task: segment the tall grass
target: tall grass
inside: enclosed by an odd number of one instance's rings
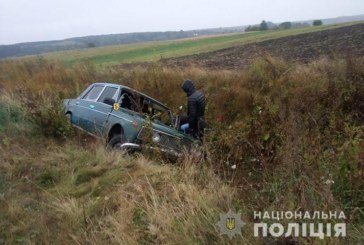
[[[208,71],[192,68],[185,70],[172,70],[154,64],[146,69],[125,70],[115,67],[105,68],[86,63],[70,68],[58,63],[40,59],[36,62],[26,61],[8,61],[0,63],[1,103],[9,108],[18,108],[24,111],[21,121],[27,121],[32,127],[31,132],[17,127],[15,133],[1,132],[1,178],[5,219],[1,224],[3,235],[9,241],[20,239],[34,241],[34,237],[48,241],[61,241],[63,233],[71,241],[101,243],[109,242],[122,243],[224,243],[229,241],[219,235],[216,225],[219,213],[232,208],[242,211],[244,221],[253,222],[252,211],[287,210],[315,211],[344,210],[347,217],[349,242],[359,241],[363,228],[363,181],[364,59],[348,57],[345,61],[321,59],[306,65],[293,64],[271,57],[261,57],[246,71]],[[83,137],[68,133],[57,105],[63,98],[76,96],[90,83],[100,80],[120,83],[141,91],[165,103],[174,110],[186,103],[185,95],[180,87],[183,79],[191,78],[207,97],[206,119],[214,130],[207,133],[204,140],[208,158],[203,162],[187,158],[172,166],[135,156],[125,156],[106,152],[102,144],[92,141],[85,142]],[[20,209],[28,197],[32,209],[43,207],[37,199],[37,194],[49,209],[45,214]],[[1,108],[3,125],[14,124],[12,109]],[[241,237],[232,242],[256,243],[247,227]],[[31,219],[35,214],[43,218],[33,231]],[[31,183],[28,192],[24,183]],[[271,242],[269,238],[257,242]],[[24,219],[16,220],[21,215]]]

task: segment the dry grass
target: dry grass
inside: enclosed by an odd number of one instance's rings
[[[143,243],[186,243],[217,244],[230,242],[227,238],[219,235],[216,224],[220,212],[226,212],[229,208],[239,210],[248,224],[253,222],[252,211],[291,210],[314,211],[344,210],[347,217],[349,242],[360,242],[363,226],[363,164],[364,59],[328,60],[323,59],[306,65],[295,65],[270,57],[262,57],[246,71],[205,71],[197,68],[173,71],[155,64],[146,69],[126,70],[117,67],[103,68],[87,64],[71,67],[41,59],[35,63],[30,61],[8,61],[0,63],[0,84],[2,93],[0,99],[0,190],[1,236],[4,242],[56,242],[97,243]],[[99,80],[121,83],[134,88],[165,102],[173,109],[185,103],[185,96],[179,87],[186,77],[194,80],[207,96],[207,120],[214,130],[206,134],[205,145],[209,158],[204,162],[187,156],[175,165],[166,164],[161,160],[106,152],[103,144],[80,133],[69,130],[57,104],[62,98],[75,96],[90,83]],[[272,242],[270,238],[257,240],[252,237],[252,229],[249,225],[243,229],[243,237],[235,238],[232,243],[257,243]],[[299,240],[303,242],[317,242],[313,240]],[[326,184],[327,180],[333,180],[333,184]],[[329,242],[340,242],[332,238]]]

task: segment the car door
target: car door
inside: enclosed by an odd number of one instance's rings
[[[118,86],[109,85],[105,87],[105,88],[97,100],[96,103],[91,103],[92,116],[91,121],[92,119],[95,125],[95,129],[94,133],[99,136],[106,136],[107,133],[105,129],[108,128],[107,121],[109,115],[113,110],[113,105],[110,105],[103,102],[107,98],[114,99],[112,100],[117,101],[118,91]]]

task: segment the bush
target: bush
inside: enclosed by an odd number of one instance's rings
[[[320,20],[314,20],[313,22],[313,26],[318,26],[323,25],[323,22]]]
[[[279,23],[279,28],[282,29],[291,29],[292,27],[292,23],[290,22],[284,22],[280,24]]]
[[[69,136],[73,135],[73,129],[71,125],[67,120],[65,113],[62,106],[63,97],[61,94],[40,92],[38,93],[34,93],[27,91],[22,91],[20,92],[23,105],[25,105],[27,109],[27,116],[29,119],[37,128],[42,134],[48,137],[53,137],[57,138],[64,139]]]
[[[25,118],[25,112],[19,102],[15,100],[13,96],[11,94],[3,93],[0,96],[0,132],[10,128],[15,128],[20,125],[24,124]]]

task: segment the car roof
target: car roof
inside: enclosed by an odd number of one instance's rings
[[[154,103],[160,106],[164,109],[166,110],[170,110],[167,106],[155,99],[145,94],[131,88],[123,85],[111,83],[97,82],[99,83],[94,83],[93,85],[107,86],[116,87],[120,87],[120,88],[128,90],[132,92],[137,93],[150,100]]]

